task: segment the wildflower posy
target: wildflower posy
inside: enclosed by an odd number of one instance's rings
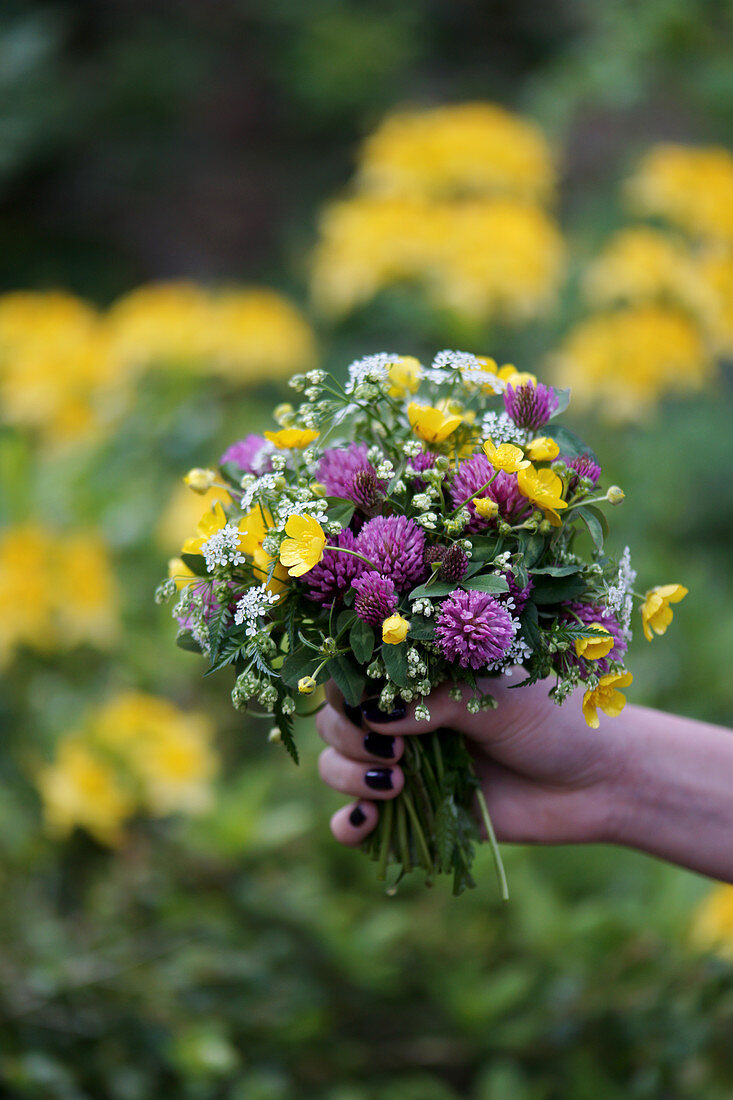
[[[593,729],[622,710],[631,676],[624,664],[631,637],[632,604],[639,598],[645,634],[664,633],[672,617],[670,604],[687,594],[681,585],[662,585],[637,598],[628,547],[617,562],[604,549],[598,507],[623,501],[621,489],[601,486],[602,470],[591,449],[565,427],[549,427],[569,399],[525,370],[466,352],[443,350],[428,364],[398,353],[377,353],[351,363],[345,385],[316,369],[292,380],[304,401],[276,409],[275,427],[228,446],[218,471],[194,470],[186,477],[191,489],[220,492],[183,546],[160,593],[178,595],[173,611],[185,649],[199,649],[216,669],[231,663],[237,672],[232,701],[240,710],[253,703],[274,717],[279,742],[295,757],[294,717],[318,704],[320,687],[330,677],[351,707],[374,695],[383,709],[410,703],[417,718],[428,717],[433,689],[448,681],[463,695],[472,714],[493,704],[490,679],[523,665],[527,684],[548,680],[553,701],[577,707]],[[475,781],[471,759],[457,734],[442,732],[413,740],[405,787],[365,844],[383,879],[390,863],[453,875],[457,893],[471,884],[472,850],[481,837],[473,813]],[[446,823],[451,843],[435,838],[436,814]],[[591,551],[577,537],[590,528],[593,536]]]

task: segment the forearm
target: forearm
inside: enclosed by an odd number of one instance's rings
[[[623,845],[635,848],[724,881],[733,882],[733,734],[723,728],[641,707],[627,706],[623,716],[622,759],[618,778],[608,796],[613,801],[611,839]]]

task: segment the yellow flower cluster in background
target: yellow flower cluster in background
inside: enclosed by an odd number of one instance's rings
[[[467,104],[389,116],[364,145],[351,196],[328,205],[322,213],[318,243],[313,257],[311,290],[318,310],[336,318],[371,300],[379,291],[396,284],[415,285],[432,305],[477,322],[494,316],[511,321],[530,319],[545,311],[552,301],[562,273],[564,249],[558,226],[542,205],[554,191],[555,173],[547,141],[534,125],[491,104]]]
[[[287,377],[296,371],[308,369],[315,362],[315,344],[312,330],[299,311],[277,292],[255,288],[210,293],[188,281],[141,287],[116,302],[109,311],[107,322],[115,354],[128,369],[137,370],[153,365],[183,366],[224,377],[239,383],[257,381],[270,377]]]
[[[103,843],[114,847],[124,839],[123,825],[136,813],[161,817],[176,812],[195,814],[207,809],[211,802],[213,779],[219,769],[219,761],[212,744],[213,726],[203,714],[181,710],[166,700],[139,692],[122,693],[89,714],[82,727],[61,737],[54,761],[40,769],[36,778],[48,831],[63,838],[76,827],[83,828]]]
[[[382,194],[409,196],[416,194],[439,197],[453,197],[457,194],[506,195],[544,202],[552,195],[555,185],[555,169],[546,139],[534,124],[493,103],[475,102],[456,105],[446,105],[430,110],[399,111],[386,118],[375,132],[364,143],[357,176],[358,189]]]
[[[733,962],[733,885],[720,885],[713,888],[700,904],[694,914],[691,929],[691,939],[693,946],[702,951],[711,951]]]
[[[209,293],[192,283],[173,283],[140,287],[102,313],[72,295],[59,292],[13,292],[0,297],[0,421],[40,431],[45,441],[52,444],[86,441],[116,421],[132,401],[135,376],[150,367],[183,368],[224,378],[235,384],[248,384],[310,368],[316,358],[313,331],[298,310],[279,293],[256,288]]]
[[[598,404],[610,418],[639,418],[666,392],[700,389],[715,376],[716,358],[733,352],[733,157],[724,150],[664,145],[652,149],[625,187],[634,211],[664,217],[670,224],[666,229],[635,225],[618,232],[589,266],[582,284],[584,293],[595,314],[578,323],[552,359],[558,383],[573,386],[575,400]]]
[[[663,143],[652,148],[642,160],[637,170],[626,183],[626,192],[630,206],[637,214],[660,216],[693,236],[733,243],[733,155],[723,147],[694,147]]]
[[[114,642],[118,631],[118,594],[106,546],[96,532],[74,532],[63,536],[38,524],[29,523],[0,530],[0,669],[8,664],[19,647],[24,646],[43,652],[69,648],[84,643],[106,649]]]

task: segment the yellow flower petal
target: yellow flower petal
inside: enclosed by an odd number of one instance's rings
[[[384,643],[391,644],[399,644],[404,640],[408,633],[410,626],[410,622],[399,614],[395,614],[384,620],[382,626],[382,639]]]
[[[302,449],[306,447],[318,437],[319,432],[314,430],[291,428],[286,429],[282,429],[276,432],[266,431],[264,433],[265,438],[279,449]]]
[[[659,635],[663,635],[674,617],[670,604],[680,602],[688,593],[688,589],[680,584],[670,584],[656,587],[646,592],[644,601],[641,606],[642,623],[645,636],[648,641],[652,641],[653,636],[652,631]]]
[[[561,526],[561,521],[557,510],[567,508],[567,503],[562,499],[563,483],[559,476],[549,469],[545,468],[538,470],[531,466],[526,469],[520,469],[517,475],[517,484],[520,491],[531,502],[539,507],[553,526]]]
[[[396,360],[389,366],[389,377],[390,387],[388,392],[391,397],[403,397],[410,393],[415,393],[419,387],[422,371],[422,366],[416,358],[409,356],[404,356]]]
[[[525,448],[525,452],[528,458],[534,462],[547,461],[551,461],[558,456],[560,449],[556,441],[549,437],[543,436],[530,441]]]
[[[598,660],[607,656],[613,648],[615,643],[614,637],[600,622],[588,623],[589,627],[607,634],[607,638],[590,637],[586,638],[579,638],[575,640],[575,649],[577,657],[583,657],[587,660]]]
[[[588,690],[584,693],[582,704],[582,711],[588,727],[599,728],[598,708],[611,717],[615,717],[620,714],[626,703],[626,697],[618,688],[627,686],[631,683],[633,678],[631,672],[625,671],[614,673],[609,673],[601,677],[596,687]]]
[[[408,407],[408,418],[413,431],[424,440],[429,443],[436,444],[443,442],[462,422],[462,417],[447,415],[440,409],[429,406],[423,406],[413,402]]]
[[[280,561],[288,570],[290,576],[299,577],[309,571],[321,560],[327,541],[325,533],[318,522],[311,516],[291,515],[286,523],[285,532],[288,537],[283,541],[280,551]]]
[[[527,469],[531,464],[529,460],[524,458],[522,450],[514,445],[504,443],[496,447],[490,437],[483,445],[484,453],[495,469],[514,474],[520,470]]]

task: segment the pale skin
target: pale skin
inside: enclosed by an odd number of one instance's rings
[[[431,722],[415,722],[410,706],[404,717],[385,722],[362,716],[361,728],[345,715],[342,696],[331,682],[327,687],[327,704],[317,717],[318,731],[328,746],[319,758],[319,774],[330,787],[357,800],[338,810],[331,819],[331,830],[340,843],[356,847],[374,828],[378,818],[377,802],[397,796],[404,782],[400,762],[406,737],[440,727],[453,729],[467,737],[498,840],[526,844],[610,843],[636,849],[725,882],[733,883],[733,732],[722,727],[630,704],[615,719],[600,714],[600,729],[588,728],[576,696],[559,708],[547,697],[549,682],[510,691],[510,685],[525,675],[516,669],[511,676],[485,682],[498,702],[498,709],[469,715],[463,702],[452,701],[444,684],[428,700]],[[363,741],[371,730],[395,741],[379,741],[382,757],[367,751]],[[366,772],[389,772],[379,782],[392,782],[392,789],[375,789],[366,782]]]

